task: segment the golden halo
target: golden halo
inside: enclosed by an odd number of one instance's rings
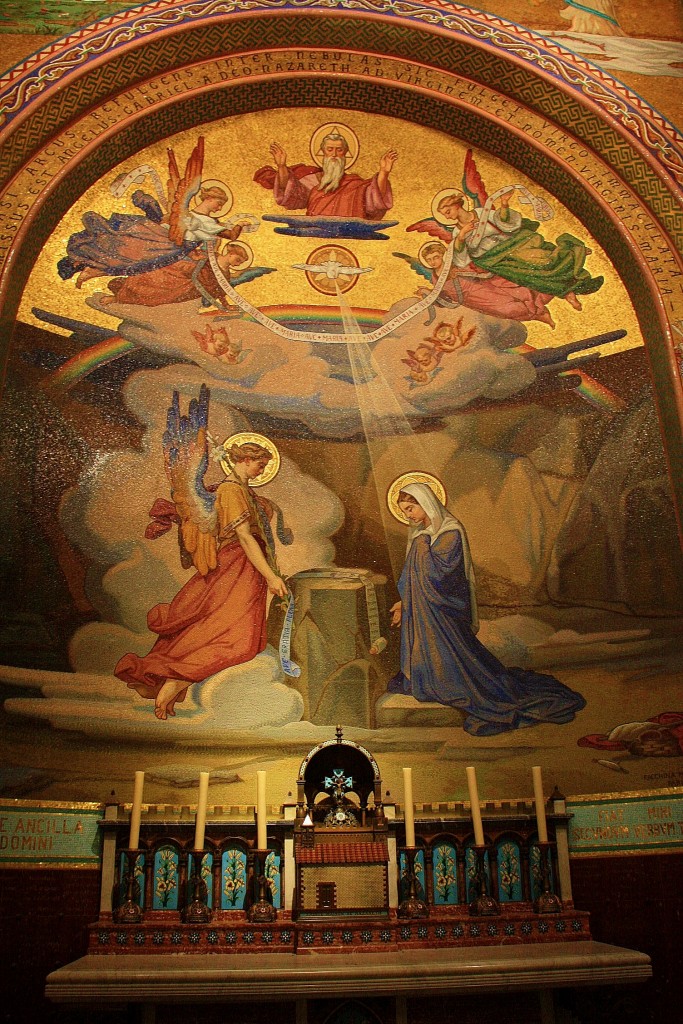
[[[432,238],[429,242],[424,243],[421,247],[418,253],[418,259],[423,266],[432,271],[432,269],[425,261],[424,254],[426,249],[434,245],[441,245],[445,254],[447,243],[440,241],[437,239]]]
[[[408,519],[398,505],[398,495],[405,486],[412,483],[420,483],[428,485],[434,492],[441,504],[445,505],[447,500],[447,494],[444,486],[438,478],[431,474],[417,471],[410,471],[396,478],[389,487],[387,493],[387,505],[394,518],[405,525],[410,525]]]
[[[248,443],[255,443],[267,449],[271,454],[271,458],[264,470],[258,477],[249,481],[249,485],[253,487],[259,487],[268,483],[276,476],[280,469],[281,459],[279,452],[275,444],[263,435],[251,432],[240,432],[232,435],[224,441],[222,446],[226,453],[220,460],[221,465],[226,475],[230,475],[232,471],[231,464],[226,452],[234,445],[240,445]]]
[[[310,152],[313,160],[318,166],[322,166],[322,142],[325,137],[335,131],[344,136],[349,148],[347,154],[345,169],[348,170],[357,160],[360,147],[357,135],[349,126],[339,122],[331,122],[318,127],[310,138]]]
[[[233,203],[233,197],[231,189],[222,181],[218,179],[206,179],[201,182],[200,190],[194,195],[190,201],[190,208],[193,209],[201,202],[200,194],[202,190],[213,187],[218,187],[227,195],[227,199],[224,205],[212,215],[216,220],[224,216],[231,210]]]
[[[453,186],[453,187],[442,189],[432,198],[432,216],[440,223],[447,226],[452,227],[454,223],[445,218],[443,214],[439,212],[437,208],[440,202],[446,197],[455,193],[463,196],[463,206],[465,210],[469,212],[473,210],[474,206],[473,200],[468,196],[463,193],[461,188]]]
[[[247,257],[245,261],[230,269],[234,272],[244,271],[252,265],[254,257],[253,251],[250,246],[239,238],[236,240],[223,239],[219,238],[216,242],[215,250],[218,255],[223,255],[229,246],[233,245],[237,245],[243,248],[247,253]]]

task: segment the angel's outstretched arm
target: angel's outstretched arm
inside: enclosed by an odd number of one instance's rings
[[[240,544],[250,562],[265,579],[269,590],[274,595],[280,597],[287,597],[287,587],[283,579],[274,573],[270,567],[264,554],[250,530],[249,523],[245,521],[234,528]]]

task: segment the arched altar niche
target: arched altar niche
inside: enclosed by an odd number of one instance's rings
[[[358,798],[361,816],[357,823],[364,827],[370,823],[383,828],[385,824],[382,800],[382,782],[377,762],[371,754],[360,744],[342,738],[342,730],[338,727],[336,739],[326,741],[313,748],[302,762],[297,781],[297,797],[296,818],[297,824],[303,824],[308,815],[314,824],[323,822],[331,810],[337,806],[345,807],[347,802],[352,813],[356,808],[346,798],[346,794],[354,793]],[[335,777],[340,774],[343,781],[342,787],[334,787]],[[322,804],[316,802],[321,794],[327,794],[329,799]],[[335,789],[340,789],[336,800]]]

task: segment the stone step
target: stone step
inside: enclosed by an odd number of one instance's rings
[[[465,714],[457,709],[433,702],[422,702],[407,694],[387,694],[379,698],[376,705],[376,724],[378,728],[415,727],[461,727],[465,720]]]

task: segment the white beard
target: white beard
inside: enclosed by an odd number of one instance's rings
[[[318,186],[319,190],[328,193],[335,191],[338,187],[345,171],[346,157],[337,158],[335,157],[324,157],[322,167],[322,176]]]

